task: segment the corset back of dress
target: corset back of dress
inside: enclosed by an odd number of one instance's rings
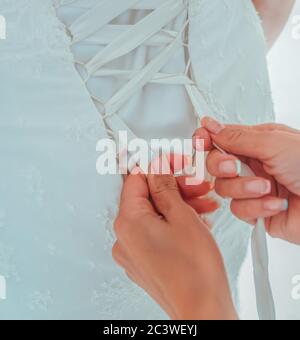
[[[7,198],[0,207],[0,274],[6,278],[7,286],[15,295],[0,305],[0,316],[4,318],[104,318],[155,319],[165,317],[148,297],[128,281],[112,262],[110,251],[113,241],[112,222],[117,211],[121,180],[119,176],[99,176],[95,169],[97,140],[125,129],[131,137],[154,138],[190,138],[202,115],[213,115],[225,122],[238,122],[251,123],[269,121],[273,116],[272,104],[265,58],[264,41],[259,20],[249,0],[192,0],[188,1],[174,0],[44,0],[18,0],[11,2],[0,0],[0,10],[13,25],[9,25],[5,44],[0,43],[0,72],[7,82],[0,85],[0,101],[4,110],[0,120],[0,149],[4,159],[3,175],[6,179],[0,182],[1,192],[7,192]],[[214,233],[223,253],[233,293],[237,301],[237,278],[247,250],[250,230],[232,217],[226,201],[220,210],[210,218],[215,224]]]

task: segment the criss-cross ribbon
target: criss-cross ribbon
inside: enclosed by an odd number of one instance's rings
[[[149,83],[184,86],[195,110],[195,114],[200,118],[201,112],[205,112],[206,115],[215,116],[204,95],[190,75],[191,59],[187,63],[185,73],[170,74],[161,71],[177,51],[183,47],[187,49],[187,55],[189,55],[188,42],[184,41],[189,23],[189,0],[69,0],[57,5],[57,7],[66,6],[76,8],[81,14],[73,23],[66,28],[72,38],[72,44],[83,42],[95,45],[105,45],[90,60],[84,62],[75,58],[76,62],[85,68],[85,83],[92,78],[107,76],[128,80],[108,101],[104,102],[96,96],[91,94],[93,100],[108,128],[116,138],[118,131],[127,131],[129,140],[137,137],[119,116],[118,112],[129,99]],[[268,255],[265,228],[263,220],[259,220],[258,227],[253,231],[252,244],[252,249],[257,301],[260,318],[269,320],[275,318],[274,304],[268,274]],[[128,70],[107,68],[107,64],[135,50],[141,46],[160,46],[160,52],[141,69]],[[134,25],[112,25],[114,19],[128,10],[140,10],[149,10],[148,14]],[[180,15],[184,15],[187,19],[179,31],[165,29],[175,19]]]

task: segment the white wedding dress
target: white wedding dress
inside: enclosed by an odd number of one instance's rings
[[[210,114],[224,122],[260,123],[274,119],[265,55],[265,42],[259,19],[250,0],[8,0],[0,0],[0,14],[5,16],[7,23],[7,39],[0,41],[0,273],[6,280],[7,298],[0,301],[0,319],[158,319],[167,317],[146,294],[127,279],[111,258],[111,249],[114,239],[112,224],[117,210],[122,181],[121,176],[99,176],[96,171],[96,144],[99,139],[124,128],[134,136],[146,138],[190,138],[198,124],[199,117]],[[220,210],[212,216],[215,236],[223,252],[234,298],[237,304],[237,279],[247,250],[250,228],[233,218],[226,201]]]

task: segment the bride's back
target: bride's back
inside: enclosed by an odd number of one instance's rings
[[[151,300],[130,282],[111,260],[111,246],[113,242],[112,222],[118,207],[118,198],[122,182],[120,176],[99,176],[96,171],[96,142],[107,136],[106,127],[117,131],[118,125],[112,117],[117,116],[136,135],[147,139],[165,137],[190,137],[197,126],[197,120],[187,86],[193,86],[201,93],[211,111],[222,121],[254,123],[272,119],[272,106],[264,53],[264,41],[259,21],[251,4],[245,0],[222,1],[208,0],[173,1],[174,7],[183,5],[183,9],[161,30],[124,55],[102,65],[103,55],[97,60],[99,68],[93,68],[89,62],[128,29],[127,25],[136,24],[170,1],[142,0],[138,1],[110,0],[111,6],[125,6],[117,17],[95,30],[99,21],[83,20],[85,15],[95,13],[100,1],[92,0],[63,1],[37,0],[0,1],[0,10],[8,22],[7,39],[0,42],[0,143],[1,165],[0,188],[0,273],[7,281],[7,299],[0,302],[0,318],[31,318],[155,319],[165,317]],[[232,288],[236,294],[236,280],[247,249],[249,232],[233,219],[226,204],[214,217],[216,237],[224,254]],[[130,95],[121,107],[104,105],[140,71],[173,42],[183,28],[186,39],[175,51],[159,71],[160,79],[150,79],[146,84]],[[89,82],[85,82],[87,63],[91,66]],[[173,75],[173,83],[166,79],[166,74]],[[206,107],[200,108],[199,115],[206,114]],[[107,107],[117,108],[116,112],[107,112]],[[111,49],[109,57],[121,51]],[[184,74],[193,82],[186,85],[187,79]],[[125,2],[131,4],[126,10]]]

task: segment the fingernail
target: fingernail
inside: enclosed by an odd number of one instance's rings
[[[209,118],[205,120],[204,127],[210,132],[217,135],[218,134],[225,128],[225,126],[217,121],[211,118]]]
[[[204,151],[204,139],[201,139],[199,136],[195,135],[194,135],[192,139],[193,143],[193,146],[196,151]]]
[[[236,159],[237,173],[239,175],[240,175],[242,171],[242,165],[241,161],[237,160]]]
[[[264,203],[264,209],[272,211],[287,211],[289,207],[289,203],[288,200],[284,199],[275,199],[273,200],[269,200],[265,202]]]
[[[241,162],[238,160],[229,160],[225,161],[222,161],[219,166],[219,171],[224,174],[235,174],[239,175],[241,172]]]
[[[261,194],[261,195],[265,194],[269,194],[271,191],[271,182],[266,180],[254,180],[245,183],[245,188],[247,192],[257,194]]]

